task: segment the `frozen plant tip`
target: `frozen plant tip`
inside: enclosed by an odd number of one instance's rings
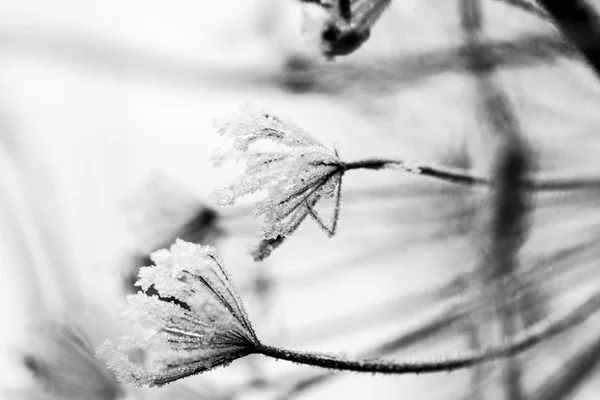
[[[232,184],[216,192],[222,207],[233,205],[238,198],[258,192],[266,192],[266,196],[257,202],[254,209],[254,217],[263,217],[262,240],[251,252],[255,260],[263,260],[309,217],[330,237],[336,234],[340,210],[342,177],[346,171],[357,169],[378,170],[392,168],[445,181],[464,184],[484,184],[485,180],[470,176],[464,172],[406,161],[374,158],[351,162],[343,162],[335,151],[325,147],[292,122],[283,120],[270,112],[247,105],[229,117],[216,121],[215,128],[218,134],[234,140],[232,149],[217,152],[211,157],[216,167],[226,159],[246,160],[246,172]],[[333,197],[333,211],[330,221],[325,221],[316,210],[317,202]]]
[[[269,357],[328,369],[387,374],[431,373],[461,369],[517,354],[588,319],[600,309],[600,294],[596,294],[562,318],[549,318],[510,339],[502,345],[451,357],[441,357],[439,361],[409,362],[351,359],[328,354],[296,351],[262,344],[257,338],[234,286],[212,247],[196,245],[179,240],[168,250],[160,250],[152,255],[156,266],[141,269],[138,285],[145,289],[154,284],[162,297],[172,297],[191,306],[189,310],[141,292],[133,296],[128,296],[129,306],[125,315],[142,326],[149,329],[148,338],[141,340],[131,336],[122,337],[116,348],[109,340],[97,349],[97,356],[106,360],[107,366],[115,371],[118,379],[139,386],[159,386],[222,366],[250,354],[260,354]],[[138,347],[146,352],[145,367],[132,362],[125,352]]]
[[[274,243],[280,243],[283,238],[294,232],[308,215],[330,236],[335,235],[339,213],[341,182],[346,167],[335,151],[326,148],[299,127],[291,122],[283,120],[266,111],[247,105],[231,117],[216,122],[215,127],[219,135],[234,139],[233,150],[213,156],[214,164],[219,165],[225,158],[244,159],[247,165],[245,173],[237,182],[217,192],[221,205],[226,206],[234,204],[237,198],[260,191],[267,191],[267,196],[256,204],[254,211],[256,217],[262,216],[264,220],[262,235],[263,240],[255,254],[268,254]],[[325,222],[314,208],[321,199],[334,198],[334,207],[332,219],[329,223]],[[265,140],[269,143],[258,143]],[[262,145],[261,149],[253,149]]]
[[[145,291],[152,285],[163,298],[173,298],[181,303],[163,301],[157,296],[148,296],[142,291],[128,297],[129,305],[124,314],[127,319],[148,329],[149,339],[140,340],[132,336],[121,337],[116,348],[109,340],[96,350],[99,357],[105,359],[109,368],[115,371],[120,380],[132,383],[137,386],[160,386],[179,379],[225,365],[250,353],[259,343],[242,303],[232,282],[212,247],[196,245],[178,240],[168,250],[164,249],[153,253],[152,260],[157,265],[140,268],[138,285]],[[147,368],[131,361],[125,352],[137,348],[144,350]],[[180,305],[189,304],[189,310]]]
[[[351,162],[343,162],[335,151],[325,147],[292,122],[283,120],[270,112],[247,105],[236,113],[215,123],[217,134],[234,140],[232,149],[217,152],[211,157],[216,167],[226,159],[246,160],[246,172],[232,184],[216,192],[222,207],[233,205],[238,198],[258,192],[266,192],[266,196],[257,202],[254,211],[255,217],[263,217],[262,240],[252,252],[255,260],[263,260],[309,217],[330,237],[336,234],[340,210],[342,177],[346,171],[358,169],[378,170],[391,168],[444,181],[468,185],[487,184],[484,179],[474,177],[463,171],[400,160],[374,158]],[[333,211],[330,221],[325,221],[316,210],[317,202],[333,197]]]

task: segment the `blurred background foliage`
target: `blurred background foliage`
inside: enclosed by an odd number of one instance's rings
[[[442,184],[392,171],[357,171],[345,177],[339,234],[328,240],[308,222],[264,263],[254,263],[246,252],[256,241],[259,228],[246,205],[222,211],[210,193],[234,171],[212,170],[207,158],[218,143],[211,121],[250,101],[291,118],[326,145],[335,144],[343,159],[353,160],[373,156],[430,161],[494,174],[499,145],[491,116],[506,104],[528,150],[528,169],[539,172],[578,171],[592,173],[598,169],[600,82],[550,22],[500,1],[482,0],[484,21],[479,37],[485,54],[494,54],[493,87],[503,92],[501,102],[490,107],[481,77],[473,74],[469,32],[459,0],[395,0],[374,29],[369,40],[357,53],[332,61],[321,60],[302,36],[303,10],[294,0],[233,0],[209,1],[106,0],[102,2],[19,0],[0,5],[0,288],[2,327],[0,331],[0,397],[8,399],[62,398],[67,399],[175,399],[406,398],[443,399],[474,398],[597,399],[600,321],[596,318],[513,359],[472,370],[439,375],[384,377],[325,372],[251,356],[223,369],[159,389],[139,390],[121,387],[93,356],[94,345],[121,332],[113,315],[132,288],[137,267],[148,264],[148,254],[178,238],[215,245],[235,279],[260,337],[275,345],[372,357],[421,358],[497,343],[507,334],[576,304],[599,290],[597,189],[532,195],[508,190],[500,195]],[[522,230],[505,234],[504,238],[520,237],[520,243],[510,245],[512,270],[494,275],[494,224],[512,217],[497,213],[506,197],[523,196]]]

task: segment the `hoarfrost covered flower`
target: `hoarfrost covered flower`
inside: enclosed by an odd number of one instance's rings
[[[308,215],[330,236],[335,235],[339,213],[341,182],[345,169],[345,165],[334,150],[326,148],[295,124],[275,116],[269,112],[247,105],[233,115],[216,122],[215,127],[219,135],[234,139],[232,150],[213,154],[214,165],[220,165],[226,158],[245,159],[247,167],[244,175],[231,185],[217,192],[221,205],[226,206],[233,205],[239,197],[266,190],[267,195],[257,203],[254,209],[255,217],[262,216],[264,220],[262,231],[263,243],[258,247],[273,246],[279,244],[287,236],[294,232]],[[314,207],[321,199],[334,198],[335,205],[331,222],[326,224]],[[262,141],[270,142],[258,144]]]
[[[222,366],[251,353],[260,343],[257,338],[239,296],[213,247],[197,245],[178,240],[170,248],[157,251],[152,256],[155,266],[145,267],[140,270],[138,285],[146,290],[152,285],[163,298],[177,299],[181,304],[161,300],[158,296],[148,296],[142,291],[128,297],[129,306],[124,313],[124,317],[137,323],[149,330],[149,338],[143,340],[131,335],[122,337],[117,345],[107,341],[97,349],[97,356],[106,360],[108,367],[115,371],[119,380],[130,382],[137,386],[161,386],[170,382]],[[130,360],[126,352],[139,347],[145,352],[147,366],[137,364]],[[188,310],[179,304],[190,305]]]

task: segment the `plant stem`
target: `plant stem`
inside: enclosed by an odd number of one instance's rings
[[[377,158],[372,158],[342,164],[343,171],[362,169],[376,170],[387,169],[399,169],[412,174],[421,175],[448,182],[462,184],[468,186],[493,186],[493,182],[485,177],[475,175],[463,169],[409,161]],[[524,189],[531,191],[547,191],[574,190],[600,188],[600,177],[592,175],[587,176],[572,174],[561,176],[554,176],[546,174],[539,174],[536,176],[523,178],[520,183]]]
[[[484,178],[478,177],[470,174],[466,171],[461,169],[423,164],[401,160],[381,159],[375,158],[373,159],[367,159],[343,164],[344,171],[356,169],[368,169],[375,170],[393,168],[398,168],[410,173],[431,177],[454,183],[470,185],[487,185],[490,183]]]
[[[262,346],[257,349],[257,353],[273,358],[295,362],[301,364],[310,365],[333,370],[376,373],[387,374],[420,373],[449,371],[455,369],[468,367],[473,364],[471,360],[459,359],[455,361],[439,362],[409,363],[397,363],[380,360],[349,360],[342,358],[316,353],[297,351],[269,346]]]
[[[317,353],[292,350],[261,344],[252,349],[252,353],[266,355],[264,356],[327,369],[386,374],[395,374],[449,372],[512,356],[528,349],[535,345],[569,329],[584,321],[600,309],[600,294],[595,294],[575,310],[571,312],[566,316],[556,320],[549,318],[531,327],[522,333],[517,335],[505,344],[488,348],[481,351],[466,352],[462,355],[440,357],[438,361],[404,362],[399,363],[391,361],[366,359],[349,360],[342,357]]]
[[[383,343],[377,345],[364,353],[362,357],[378,357],[404,349],[418,343],[422,344],[428,342],[434,337],[439,336],[452,331],[452,325],[464,317],[465,313],[464,311],[455,312],[445,309],[438,315],[436,315],[422,325]],[[279,398],[283,399],[290,400],[307,389],[329,381],[330,379],[340,376],[330,371],[320,371],[322,372],[297,379],[286,391],[284,395]]]

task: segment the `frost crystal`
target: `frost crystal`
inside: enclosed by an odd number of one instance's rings
[[[197,245],[178,240],[168,249],[159,250],[152,255],[155,266],[145,267],[140,270],[138,285],[145,290],[152,286],[157,290],[161,297],[176,299],[179,303],[163,301],[157,296],[149,296],[142,292],[128,296],[129,307],[124,311],[124,316],[150,330],[150,338],[144,341],[131,336],[122,337],[116,347],[108,340],[96,350],[98,357],[105,359],[109,368],[115,371],[119,380],[130,382],[137,386],[160,386],[179,379],[225,365],[250,353],[259,343],[240,298],[213,247]],[[137,348],[144,350],[147,367],[132,362],[125,352]],[[179,304],[189,305],[188,309]]]
[[[336,152],[325,147],[292,122],[284,121],[271,113],[247,105],[231,117],[215,122],[215,128],[219,134],[233,139],[233,150],[213,155],[214,164],[218,165],[226,158],[242,159],[246,160],[246,173],[233,184],[216,192],[222,206],[232,205],[240,197],[265,190],[268,195],[256,203],[254,216],[262,216],[264,220],[262,235],[264,242],[259,246],[259,250],[275,240],[279,241],[294,232],[306,217],[310,216],[330,236],[335,234],[339,210],[341,181],[344,171],[344,164]],[[315,205],[323,198],[335,198],[335,205],[332,221],[327,225],[315,210]],[[265,149],[250,150],[254,146],[258,146],[259,141],[269,142]]]

